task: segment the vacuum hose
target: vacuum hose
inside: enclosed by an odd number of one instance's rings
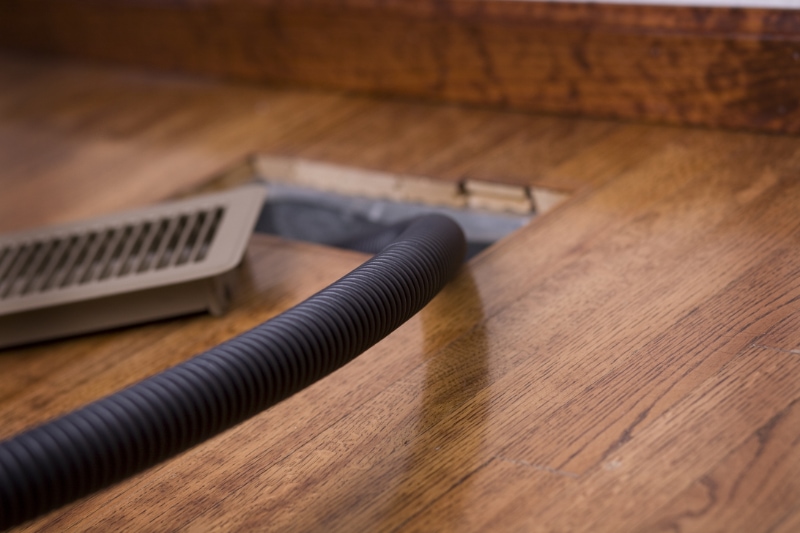
[[[349,274],[288,311],[185,362],[66,415],[0,443],[0,530],[14,526],[132,475],[181,452],[262,411],[343,366],[397,328],[429,302],[454,274],[464,258],[466,246],[462,231],[452,220],[440,215],[425,215],[414,220],[389,246]]]

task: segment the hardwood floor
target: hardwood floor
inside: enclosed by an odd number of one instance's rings
[[[28,524],[22,530],[106,529],[456,531],[793,531],[799,522],[800,473],[800,306],[800,138],[550,117],[382,100],[327,93],[233,85],[105,67],[6,57],[0,62],[0,230],[8,231],[141,205],[196,190],[253,154],[292,156],[451,181],[473,179],[547,187],[572,194],[571,199],[467,263],[456,280],[415,318],[349,365],[274,408],[156,468]],[[256,235],[249,248],[240,292],[225,317],[195,316],[0,353],[0,439],[72,409],[183,360],[294,305],[362,262],[363,255]]]

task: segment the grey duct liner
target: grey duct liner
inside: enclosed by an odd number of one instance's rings
[[[372,235],[380,234],[396,224],[424,214],[437,213],[446,215],[456,221],[463,229],[468,244],[467,259],[471,258],[497,241],[528,223],[534,215],[489,212],[473,209],[463,209],[384,199],[349,196],[288,184],[272,182],[266,184],[268,193],[265,204],[256,224],[256,231],[278,235],[285,238],[365,251],[359,244]]]
[[[466,245],[463,233],[457,224],[442,215],[426,215],[410,223],[395,242],[346,276],[290,310],[194,358],[78,410],[0,443],[0,529],[14,526],[120,480],[172,456],[260,412],[337,369],[386,336],[423,307],[452,278],[464,259]]]

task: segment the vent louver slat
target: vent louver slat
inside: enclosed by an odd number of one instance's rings
[[[119,257],[119,262],[115,267],[111,274],[112,277],[123,276],[130,270],[130,267],[133,260],[132,255],[136,254],[135,250],[138,250],[137,245],[141,246],[142,233],[146,231],[150,227],[145,224],[138,224],[132,227],[127,241]]]
[[[173,258],[177,256],[179,252],[178,246],[186,241],[185,236],[187,232],[187,223],[190,217],[186,215],[182,215],[178,220],[176,226],[167,240],[163,250],[159,255],[159,259],[156,268],[161,269],[165,268],[173,264]]]
[[[70,249],[66,257],[66,261],[57,268],[51,281],[44,289],[47,290],[65,287],[68,281],[70,275],[74,270],[76,264],[80,259],[91,234],[87,233],[77,236],[73,236],[70,240]]]
[[[239,190],[173,203],[91,221],[10,236],[0,236],[0,347],[26,342],[35,336],[47,338],[206,309],[220,313],[225,306],[219,294],[226,294],[207,282],[230,271],[240,259],[260,209],[264,191],[260,186],[251,186]],[[74,322],[73,316],[47,317],[47,324],[26,325],[21,323],[20,313],[30,313],[38,309],[43,316],[59,305],[59,313],[71,306],[84,305],[115,295],[141,294],[158,289],[151,297],[153,310],[145,312],[141,300],[131,300],[133,318],[121,318],[122,307],[108,314],[115,316],[95,318],[96,324],[67,328],[60,323]],[[30,330],[25,336],[15,332],[21,325]],[[36,332],[52,327],[60,327],[64,331]],[[197,287],[191,295],[186,289],[190,285]]]
[[[122,237],[123,233],[122,228],[109,229],[106,233],[106,237],[94,260],[91,265],[87,270],[80,282],[85,283],[97,280],[108,265],[114,251]]]
[[[118,236],[115,242],[110,247],[111,252],[110,256],[103,266],[98,278],[100,280],[104,280],[117,275],[122,266],[124,255],[132,244],[132,234],[134,229],[131,225],[127,225],[118,231]]]
[[[101,233],[95,232],[91,232],[73,267],[66,279],[62,287],[68,287],[79,283],[85,272],[89,269],[94,258],[101,245],[103,239]]]
[[[153,258],[150,264],[152,268],[157,269],[162,268],[162,264],[167,253],[168,248],[171,242],[174,242],[176,232],[180,225],[180,220],[185,217],[181,216],[172,218],[169,222]]]
[[[14,284],[21,272],[23,272],[25,266],[32,251],[32,244],[27,244],[19,247],[11,264],[10,269],[2,283],[0,283],[0,298],[4,298],[8,296],[12,289]]]
[[[37,242],[30,246],[21,267],[14,278],[9,278],[6,294],[8,297],[12,297],[20,293],[26,284],[28,277],[28,273],[36,268],[38,262],[41,258],[43,247],[41,243]]]
[[[199,213],[191,231],[185,246],[180,253],[179,258],[176,264],[181,265],[191,261],[193,259],[195,247],[200,237],[207,229],[207,227],[211,222],[210,218],[203,212]]]
[[[46,266],[47,258],[53,245],[52,241],[48,241],[43,244],[37,243],[36,248],[38,248],[33,257],[33,260],[29,268],[29,274],[24,277],[12,290],[11,295],[22,294],[28,293],[42,271]]]
[[[179,238],[167,262],[166,266],[170,267],[184,263],[180,261],[181,257],[188,256],[189,252],[187,249],[189,245],[191,234],[194,231],[200,217],[200,213],[194,212],[187,217]]]
[[[5,272],[7,265],[10,261],[13,248],[9,246],[0,248],[0,283],[5,279]]]
[[[169,220],[163,219],[153,222],[150,226],[150,230],[143,244],[140,256],[138,260],[138,264],[135,269],[135,272],[140,273],[149,270],[150,263],[155,255],[156,251],[165,232]]]
[[[223,212],[221,209],[216,209],[210,219],[210,224],[206,232],[204,233],[199,241],[199,246],[196,254],[193,261],[198,262],[204,260],[215,236],[220,222],[222,218]]]
[[[143,229],[133,249],[127,265],[123,270],[122,275],[126,275],[133,272],[137,272],[146,260],[147,251],[155,238],[158,231],[157,222],[150,222],[144,224]]]
[[[54,238],[52,244],[45,257],[43,266],[40,273],[34,278],[26,293],[35,292],[42,290],[54,274],[58,265],[68,252],[69,248],[69,238]]]
[[[47,291],[57,286],[64,274],[64,271],[70,261],[74,251],[75,246],[78,242],[78,236],[68,236],[63,238],[63,245],[57,258],[53,259],[54,263],[51,271],[44,280],[40,290]]]

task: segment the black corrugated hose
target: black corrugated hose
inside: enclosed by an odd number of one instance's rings
[[[0,443],[0,530],[14,526],[127,477],[187,449],[277,403],[346,364],[402,324],[429,302],[454,274],[465,257],[465,239],[457,223],[441,215],[427,215],[414,220],[393,243],[352,272],[290,310],[194,358],[71,413]]]

